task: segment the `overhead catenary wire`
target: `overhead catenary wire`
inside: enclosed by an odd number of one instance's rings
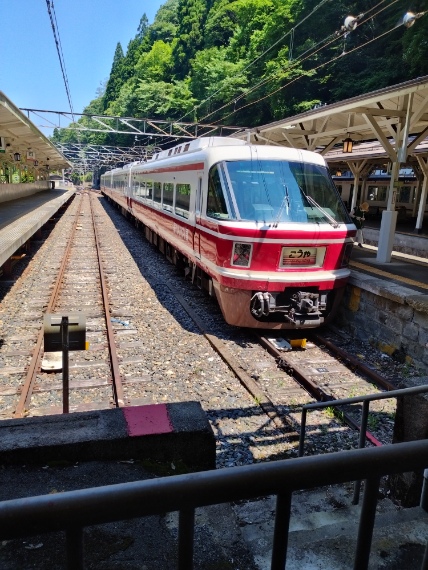
[[[332,58],[328,61],[321,64],[309,70],[311,72],[316,71],[338,60],[343,57],[368,45],[390,33],[403,24],[400,22],[392,27],[392,28],[370,40],[346,52],[343,52],[339,55]],[[258,103],[280,91],[303,77],[305,75],[300,75],[287,83],[264,96],[243,106],[238,109],[231,112],[227,116],[222,117],[221,121],[223,121],[234,114],[248,107]],[[216,120],[212,123],[215,124]]]
[[[289,60],[287,67],[261,80],[250,89],[234,97],[220,107],[210,112],[203,117],[199,119],[199,122],[219,112],[233,103],[234,107],[233,111],[225,116],[217,120],[212,122],[213,125],[218,124],[240,110],[245,108],[255,103],[254,101],[242,107],[236,108],[238,102],[263,85],[273,80],[278,79],[278,72],[289,71],[315,55],[336,41],[347,37],[349,31],[343,25],[340,29],[330,34],[308,49],[297,58],[293,60]],[[387,5],[378,10],[379,7],[385,4],[388,0],[380,0],[379,2],[355,18],[359,23],[360,26],[369,21],[400,0],[395,0],[389,1]],[[293,38],[291,45],[294,50],[294,30],[329,0],[323,0],[308,14],[290,30],[255,59],[250,62],[240,73],[242,73],[252,65],[266,53],[289,35]],[[317,70],[320,66],[313,69],[307,70],[297,77],[280,88],[257,100],[257,102],[266,98],[311,72]],[[208,98],[183,116],[184,117],[188,114],[194,111],[222,90],[221,87]],[[167,140],[160,145],[165,146],[171,143]]]
[[[307,50],[298,58],[288,64],[286,68],[282,68],[280,72],[291,70],[333,43],[347,36],[350,32],[344,28],[329,35]],[[235,107],[233,112],[224,117],[218,121],[214,121],[214,124],[225,119],[241,109],[247,106],[236,109],[236,102],[245,97],[263,85],[278,78],[278,70],[275,73],[263,79],[248,90],[230,100],[218,108],[203,116],[199,121],[202,121],[215,114],[233,103]],[[386,6],[362,20],[359,25],[361,25],[372,19],[383,11],[400,0],[394,0]],[[382,0],[369,10],[365,12],[362,16],[366,16],[380,5],[385,3],[386,0]],[[306,71],[292,81],[293,82],[313,71],[312,69]],[[402,23],[400,22],[396,27]],[[265,98],[264,96],[261,100]]]
[[[239,73],[240,76],[242,74],[253,65],[267,53],[286,38],[289,34],[294,39],[294,31],[301,25],[320,8],[325,4],[332,0],[322,0],[319,4],[312,9],[312,11],[303,18],[289,30],[284,34],[273,44],[245,66]],[[189,111],[178,120],[181,121],[185,117],[200,107],[211,99],[224,88],[219,88],[207,98],[194,107],[193,109]]]
[[[71,113],[74,114],[73,106],[71,96],[65,65],[59,33],[54,6],[53,0],[46,0],[47,8],[51,23],[54,39],[56,46],[58,56],[61,69],[66,92],[70,108]],[[74,115],[73,118],[74,121]]]
[[[72,118],[74,123],[76,122],[68,78],[66,68],[64,55],[63,53],[58,24],[53,0],[46,0],[47,8],[51,23],[53,34],[58,56],[64,84]],[[84,171],[87,171],[86,156],[82,150],[83,154]],[[81,142],[79,133],[77,130],[76,135],[79,143]]]

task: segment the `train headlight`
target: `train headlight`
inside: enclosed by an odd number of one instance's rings
[[[349,264],[351,256],[351,253],[353,249],[353,243],[347,243],[345,247],[342,259],[341,266],[342,267],[347,267]]]
[[[251,262],[252,250],[252,244],[235,242],[233,246],[231,265],[234,266],[245,267],[249,267]]]

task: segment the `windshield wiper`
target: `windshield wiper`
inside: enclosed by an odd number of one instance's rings
[[[312,207],[315,206],[324,216],[327,220],[334,228],[338,228],[340,224],[317,203],[311,196],[307,195],[299,185],[299,189],[302,194],[307,201]]]
[[[279,208],[278,213],[272,225],[272,227],[277,227],[281,217],[283,211],[285,206],[286,206],[286,212],[288,216],[288,214],[290,206],[290,202],[288,188],[286,184],[284,184],[285,192],[283,199]]]

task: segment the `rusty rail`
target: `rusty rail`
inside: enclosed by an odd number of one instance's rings
[[[28,366],[25,380],[21,390],[21,395],[13,415],[17,418],[24,417],[26,409],[30,401],[36,378],[37,370],[41,359],[42,347],[44,336],[44,331],[42,327],[39,332],[34,350],[30,362]],[[52,312],[55,306],[62,282],[70,251],[80,215],[83,199],[83,195],[81,195],[72,229],[54,285],[52,293],[46,309],[46,313]]]

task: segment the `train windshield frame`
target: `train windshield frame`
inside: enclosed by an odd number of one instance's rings
[[[221,161],[210,168],[207,208],[207,216],[218,220],[250,221],[274,225],[281,222],[294,223],[328,223],[334,227],[352,222],[327,168],[318,164],[277,159],[258,159]]]

